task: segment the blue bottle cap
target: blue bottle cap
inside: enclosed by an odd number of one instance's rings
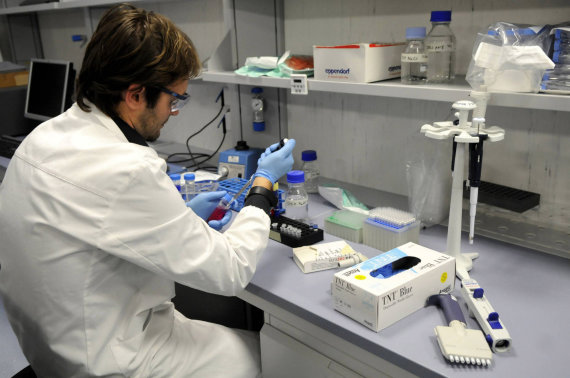
[[[173,181],[177,181],[180,180],[181,176],[180,174],[170,174],[169,176]]]
[[[258,94],[263,92],[263,89],[260,87],[254,87],[251,89],[251,93]]]
[[[424,27],[408,27],[406,30],[406,39],[420,39],[425,38],[426,34],[426,28]]]
[[[287,173],[287,182],[290,183],[304,183],[305,179],[304,176],[304,172],[299,170],[294,170]]]
[[[302,151],[302,160],[305,161],[312,161],[317,160],[317,154],[315,150],[306,150]]]
[[[258,132],[266,130],[265,129],[265,122],[253,122],[253,130]]]
[[[447,10],[449,11],[432,11],[430,21],[433,22],[450,22],[451,20],[451,10]]]
[[[189,180],[191,181],[195,180],[195,174],[193,173],[185,173],[184,176],[183,175],[185,181]]]

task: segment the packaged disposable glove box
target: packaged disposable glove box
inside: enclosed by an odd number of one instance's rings
[[[313,46],[314,68],[314,76],[316,80],[324,80],[344,82],[359,82],[363,83],[396,78],[400,77],[401,69],[401,54],[405,48],[405,43],[361,43],[356,44],[337,46]]]
[[[336,310],[350,317],[375,331],[379,331],[421,308],[425,306],[427,298],[434,294],[447,293],[453,290],[455,279],[455,258],[410,242],[358,264],[343,270],[335,274],[332,286],[333,303]]]

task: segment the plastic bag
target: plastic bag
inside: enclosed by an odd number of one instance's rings
[[[429,227],[436,224],[440,224],[448,218],[451,194],[451,160],[452,144],[443,144],[439,141],[431,141],[421,136],[417,136],[415,143],[410,143],[410,147],[406,148],[408,159],[406,163],[406,176],[408,188],[408,201],[410,212],[421,221],[422,227]]]
[[[313,56],[309,55],[291,55],[288,50],[282,57],[279,62],[278,65],[279,70],[284,74],[288,76],[292,74],[304,74],[308,76],[313,76],[314,72],[314,65]]]
[[[547,54],[551,40],[550,33],[551,27],[543,26],[518,25],[502,22],[498,22],[488,27],[484,32],[478,33],[472,54],[472,58],[467,72],[466,79],[475,91],[538,92],[540,87],[540,83],[545,70],[554,68],[554,64]]]

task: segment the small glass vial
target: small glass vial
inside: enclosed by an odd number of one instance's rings
[[[284,202],[285,214],[286,217],[306,223],[308,222],[308,195],[304,186],[304,172],[299,170],[294,170],[287,173],[287,178],[288,188],[286,193],[286,197]]]
[[[305,190],[309,193],[318,193],[319,178],[320,174],[317,163],[317,154],[315,150],[306,150],[302,152],[302,158],[303,162],[302,166],[302,170],[305,176]]]
[[[455,37],[450,27],[451,17],[451,11],[431,11],[431,17],[432,27],[425,40],[425,47],[428,57],[427,83],[447,83],[453,81],[455,77],[455,60],[456,42]]]
[[[179,174],[170,174],[169,176],[179,193],[180,191],[181,193],[181,175]]]
[[[216,220],[221,220],[230,208],[232,200],[232,196],[228,193],[226,193],[219,202],[217,206],[207,220],[207,221]]]
[[[425,84],[427,75],[428,63],[428,57],[424,48],[424,39],[426,35],[426,27],[411,27],[406,29],[407,46],[405,50],[401,55],[401,82],[405,84]]]
[[[184,181],[184,189],[182,195],[183,199],[186,201],[190,201],[196,195],[195,184],[195,174],[193,173],[186,173],[183,175]]]

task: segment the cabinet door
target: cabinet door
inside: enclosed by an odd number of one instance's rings
[[[265,324],[260,333],[262,368],[263,376],[277,378],[304,377],[318,378],[319,377],[342,378],[340,377],[352,378],[363,377],[342,365],[334,361],[285,334],[268,324]]]

